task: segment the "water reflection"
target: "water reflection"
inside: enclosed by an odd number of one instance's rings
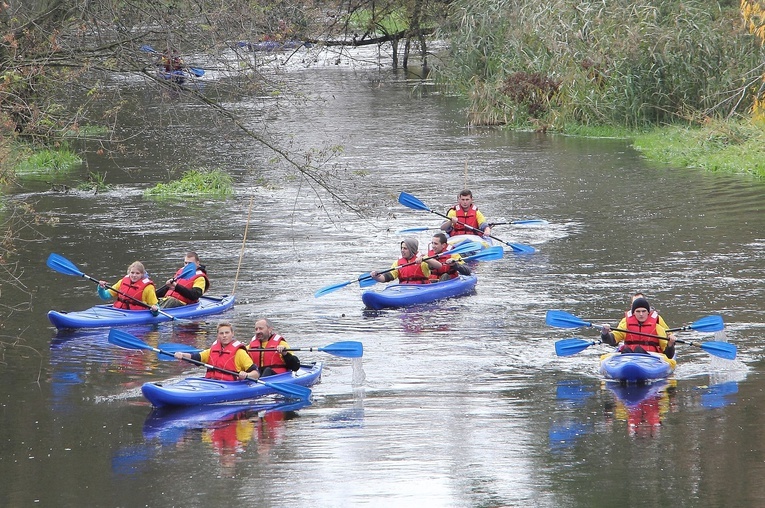
[[[135,448],[133,463],[139,462],[141,457],[148,457],[144,450],[156,441],[163,447],[182,448],[200,441],[207,444],[219,456],[221,465],[224,470],[235,467],[238,458],[246,451],[254,449],[259,456],[268,456],[272,449],[277,449],[285,436],[285,422],[298,417],[297,411],[311,404],[310,401],[294,401],[274,400],[257,404],[213,405],[173,408],[154,408],[147,417],[143,426],[143,434],[148,446]],[[127,449],[118,454],[122,463],[131,462],[126,459]]]
[[[605,382],[605,387],[614,395],[612,404],[607,403],[605,413],[606,421],[609,427],[613,427],[617,421],[626,422],[628,435],[643,438],[659,436],[662,422],[667,413],[677,411],[675,400],[677,380],[661,380],[653,383],[636,385]]]

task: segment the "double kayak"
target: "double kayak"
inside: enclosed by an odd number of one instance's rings
[[[254,399],[278,393],[270,384],[289,384],[309,387],[319,381],[324,363],[304,364],[297,372],[288,372],[262,378],[263,382],[245,381],[226,381],[196,377],[186,378],[176,382],[166,383],[159,382],[145,383],[142,387],[142,394],[154,407],[179,406],[190,406],[222,403]]]
[[[664,354],[657,353],[617,353],[603,354],[600,361],[600,372],[606,379],[629,383],[643,383],[666,378],[674,372],[676,365],[676,360],[667,358]]]
[[[170,315],[172,319],[164,314],[152,315],[151,310],[127,310],[115,308],[112,304],[98,305],[82,311],[67,312],[50,310],[47,315],[51,323],[58,329],[73,328],[89,328],[152,324],[165,322],[174,319],[192,319],[221,313],[231,308],[234,304],[235,297],[232,295],[219,297],[203,296],[195,303],[179,307],[163,309],[163,313]]]
[[[387,308],[404,307],[431,302],[442,299],[462,296],[473,292],[478,278],[474,275],[467,276],[462,275],[446,281],[427,284],[391,284],[381,291],[365,291],[362,295],[362,300],[366,307],[376,310]]]

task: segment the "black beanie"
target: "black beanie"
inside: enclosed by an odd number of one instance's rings
[[[643,308],[649,311],[650,311],[650,306],[648,301],[644,298],[640,297],[640,298],[635,299],[632,304],[631,311],[634,313],[637,308]]]

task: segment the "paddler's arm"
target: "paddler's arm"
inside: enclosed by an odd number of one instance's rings
[[[656,329],[657,335],[668,337],[665,339],[660,339],[659,341],[660,345],[663,349],[663,353],[669,358],[673,358],[675,354],[675,343],[676,337],[674,333],[667,334],[665,329],[661,326],[657,324]]]

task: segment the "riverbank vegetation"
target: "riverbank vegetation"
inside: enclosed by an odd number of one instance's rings
[[[166,183],[160,183],[144,192],[147,197],[164,198],[183,198],[191,196],[212,196],[225,197],[233,194],[233,180],[228,174],[221,170],[191,170],[185,172],[179,180],[173,181]]]
[[[670,0],[659,4],[607,2],[553,2],[477,0],[456,0],[452,5],[452,22],[448,31],[451,51],[438,70],[445,84],[458,94],[468,98],[468,120],[474,125],[505,125],[517,129],[571,133],[602,129],[625,132],[629,137],[658,126],[668,126],[672,135],[663,140],[664,149],[646,151],[649,157],[660,156],[668,162],[693,161],[694,165],[740,172],[751,170],[750,158],[765,157],[758,141],[762,139],[762,113],[765,97],[763,85],[763,14],[759,1],[721,2],[702,0]],[[720,125],[729,122],[739,136],[718,136]],[[659,146],[660,133],[651,144],[646,136],[636,147]],[[677,140],[675,150],[665,146],[668,140]],[[698,144],[705,136],[715,142]],[[722,164],[724,158],[731,158],[730,163]],[[691,157],[691,147],[699,147]]]

